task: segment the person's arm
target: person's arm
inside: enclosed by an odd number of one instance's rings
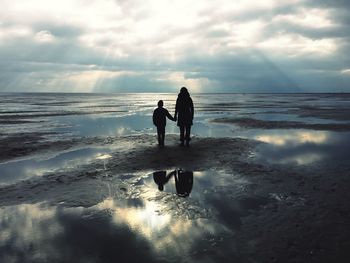
[[[176,174],[176,170],[175,170],[171,172],[166,176],[166,182],[168,182],[170,178]]]
[[[194,117],[194,108],[192,99],[190,99],[190,108],[192,116],[192,121]]]
[[[156,127],[157,126],[156,121],[156,110],[154,110],[153,115],[153,119],[152,117],[153,121],[153,123]]]
[[[171,115],[168,111],[167,109],[166,111],[166,118],[167,116],[170,120],[175,121],[175,118],[171,116]]]
[[[178,108],[178,98],[176,101],[175,112],[174,116],[175,122],[177,120]]]

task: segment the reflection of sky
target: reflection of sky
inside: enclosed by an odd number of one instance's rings
[[[188,220],[180,218],[173,218],[168,215],[159,216],[156,212],[152,202],[147,202],[138,206],[127,205],[107,199],[101,203],[89,209],[77,208],[68,208],[50,207],[42,204],[30,205],[23,205],[11,207],[1,208],[0,221],[2,228],[0,235],[0,261],[5,262],[19,262],[18,257],[27,262],[41,261],[46,262],[104,262],[164,262],[165,257],[171,257],[175,259],[190,260],[189,256],[197,251],[192,251],[195,244],[205,238],[206,247],[210,247],[217,234],[224,231],[223,227],[206,220]]]
[[[335,132],[299,130],[275,130],[277,131],[261,132],[260,134],[256,134],[255,139],[267,143],[259,146],[258,149],[258,157],[263,160],[267,160],[274,163],[287,164],[285,163],[304,165],[320,161],[335,162],[346,162],[350,153],[350,133],[348,132],[339,133]]]
[[[44,160],[34,159],[25,160],[9,162],[0,164],[1,177],[0,178],[0,185],[3,184],[13,183],[19,180],[26,179],[35,176],[40,176],[46,173],[72,168],[76,168],[80,165],[86,164],[95,159],[100,160],[108,158],[107,152],[108,154],[113,149],[107,148],[83,148],[85,149],[80,149],[62,153]]]
[[[209,251],[205,258],[210,262],[215,262],[215,257],[230,259],[234,251],[217,250],[224,237],[232,236],[236,226],[231,221],[239,221],[239,217],[254,207],[240,196],[240,186],[248,183],[237,176],[211,171],[194,172],[194,186],[190,197],[185,198],[179,197],[169,191],[161,192],[154,188],[152,175],[146,176],[141,186],[141,195],[136,199],[125,199],[121,200],[108,197],[101,202],[89,208],[76,207],[70,208],[49,206],[43,203],[39,204],[27,204],[0,208],[0,223],[1,227],[0,238],[0,261],[9,262],[16,261],[17,257],[22,253],[24,261],[44,261],[57,262],[61,260],[68,262],[140,262],[140,258],[145,262],[157,262],[170,257],[177,262],[187,261],[191,262],[193,256]],[[201,215],[201,210],[208,210],[212,211],[212,216]],[[262,201],[257,198],[254,202],[259,205]],[[221,194],[222,204],[217,203]],[[233,241],[229,237],[228,242]]]

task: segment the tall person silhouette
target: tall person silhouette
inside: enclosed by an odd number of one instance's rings
[[[193,102],[187,89],[188,88],[182,87],[179,94],[176,102],[175,113],[175,119],[177,119],[177,126],[179,126],[180,130],[180,145],[184,147],[184,143],[186,140],[186,146],[189,146],[191,127],[193,125],[194,109]]]

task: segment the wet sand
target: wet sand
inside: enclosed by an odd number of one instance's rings
[[[207,226],[224,228],[202,243],[205,231],[194,238],[189,246],[178,251],[160,252],[152,245],[160,241],[155,236],[146,241],[150,248],[133,251],[132,254],[146,257],[152,262],[172,262],[173,257],[186,262],[238,262],[344,262],[349,257],[350,209],[348,205],[350,178],[350,168],[348,164],[337,165],[327,164],[299,166],[269,164],[255,158],[257,147],[263,143],[251,140],[236,138],[194,138],[190,148],[177,146],[177,136],[171,134],[167,138],[168,145],[164,148],[157,148],[154,135],[138,135],[140,136],[110,137],[102,141],[94,141],[95,146],[109,144],[117,147],[108,157],[95,160],[76,169],[52,173],[0,188],[0,204],[5,214],[8,206],[13,207],[26,205],[46,204],[50,207],[73,208],[83,207],[87,209],[102,206],[108,201],[119,204],[108,208],[111,211],[120,209],[120,203],[136,201],[141,202],[138,206],[144,207],[146,202],[154,202],[157,206],[153,208],[159,217],[168,216],[184,224],[197,224],[203,220]],[[170,171],[177,168],[194,171],[207,171],[205,175],[215,182],[202,189],[203,193],[194,193],[198,198],[181,198],[170,192],[160,192],[144,182],[154,171],[163,170]],[[103,261],[97,258],[93,262],[113,262],[121,257],[119,253],[113,253],[113,248],[100,248],[93,245],[92,249],[97,256],[106,253],[110,256]],[[131,242],[124,236],[125,240],[114,239],[108,231],[103,242]],[[60,145],[46,144],[46,153],[62,150]],[[215,181],[217,174],[224,174],[225,183],[216,185]],[[123,255],[123,259],[129,262],[137,262],[137,256]],[[180,232],[173,244],[187,238],[185,234]],[[57,245],[54,249],[64,254],[62,246]],[[124,210],[132,209],[133,205],[124,204]],[[81,147],[81,142],[75,145],[72,141],[69,147]],[[2,247],[3,255],[10,257],[9,252]],[[104,216],[105,224],[110,224],[109,217]],[[85,226],[96,235],[91,225]],[[199,179],[194,176],[194,186]],[[35,262],[28,254],[27,260]],[[40,253],[49,254],[44,248]],[[84,225],[85,219],[78,217]],[[9,227],[6,231],[15,231]],[[82,248],[82,253],[89,253]],[[130,237],[136,235],[129,233]]]

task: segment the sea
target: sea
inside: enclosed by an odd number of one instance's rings
[[[265,196],[257,196],[248,178],[218,170],[191,171],[192,192],[185,198],[176,195],[176,184],[168,183],[164,191],[160,192],[150,171],[122,174],[109,174],[100,178],[89,177],[75,178],[82,166],[92,164],[96,159],[108,161],[108,157],[115,152],[119,138],[142,135],[152,135],[156,146],[156,131],[152,121],[152,114],[159,100],[164,100],[164,107],[173,115],[177,94],[171,93],[88,94],[68,93],[0,93],[0,193],[0,262],[119,262],[234,262],[260,262],[248,248],[257,243],[258,239],[237,240],[236,234],[244,223],[241,218],[256,213],[260,209],[269,209],[278,202],[288,202],[298,206],[304,206],[305,198],[294,193],[290,195],[281,195],[272,192]],[[191,94],[195,109],[191,143],[200,138],[241,138],[259,142],[253,157],[257,162],[284,167],[298,167],[312,170],[327,163],[337,167],[350,162],[350,94],[230,94]],[[166,135],[178,136],[179,130],[175,122],[167,120]],[[76,142],[81,140],[90,141],[77,147],[58,147],[62,141]],[[115,141],[114,145],[96,146],[94,142],[110,139]],[[67,173],[67,179],[54,175]],[[162,171],[170,177],[174,171]]]

